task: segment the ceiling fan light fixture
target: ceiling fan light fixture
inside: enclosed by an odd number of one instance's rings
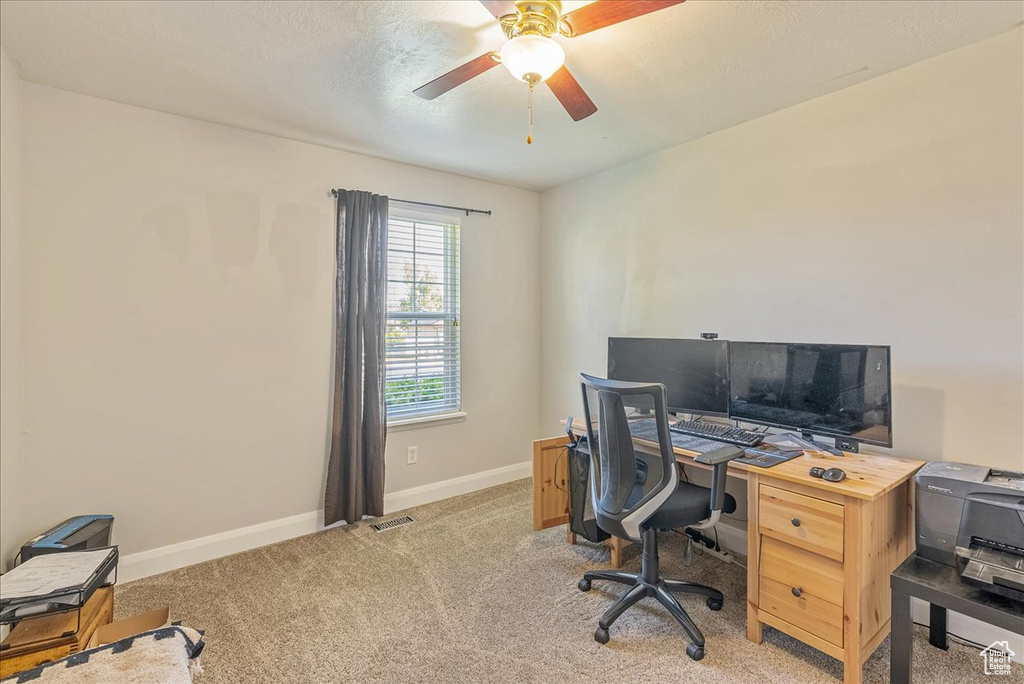
[[[537,34],[527,34],[512,38],[505,43],[500,52],[501,62],[515,78],[531,85],[546,80],[563,66],[566,54],[560,44],[551,38]]]

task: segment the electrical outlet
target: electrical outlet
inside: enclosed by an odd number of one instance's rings
[[[411,465],[417,463],[418,457],[418,447],[414,446],[407,447],[407,464]]]

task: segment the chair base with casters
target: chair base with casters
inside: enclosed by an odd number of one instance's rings
[[[722,610],[724,600],[723,594],[715,588],[690,582],[660,577],[657,544],[657,530],[645,529],[642,535],[642,566],[640,574],[615,571],[588,571],[578,583],[578,588],[585,592],[590,591],[594,580],[609,581],[630,586],[629,590],[600,617],[599,626],[594,635],[595,640],[603,644],[609,641],[609,628],[627,609],[644,598],[653,597],[666,608],[687,633],[690,643],[685,651],[693,660],[701,660],[704,656],[705,639],[702,633],[679,603],[673,593],[691,593],[705,596],[708,608],[714,611]]]

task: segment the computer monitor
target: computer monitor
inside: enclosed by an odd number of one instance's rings
[[[669,411],[706,415],[727,415],[729,406],[728,345],[726,341],[712,340],[611,337],[608,342],[608,377],[616,380],[663,383],[667,390],[667,406]]]
[[[744,342],[729,342],[730,391],[730,417],[737,420],[800,430],[807,433],[850,438],[859,442],[892,447],[890,348],[885,346]]]

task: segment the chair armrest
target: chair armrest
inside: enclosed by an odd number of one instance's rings
[[[743,455],[745,451],[737,446],[727,445],[694,458],[694,461],[706,465],[716,465],[727,462]]]
[[[722,510],[725,500],[725,488],[728,462],[743,455],[745,450],[735,446],[728,445],[694,458],[695,462],[712,466],[711,506],[710,507],[713,514]]]

